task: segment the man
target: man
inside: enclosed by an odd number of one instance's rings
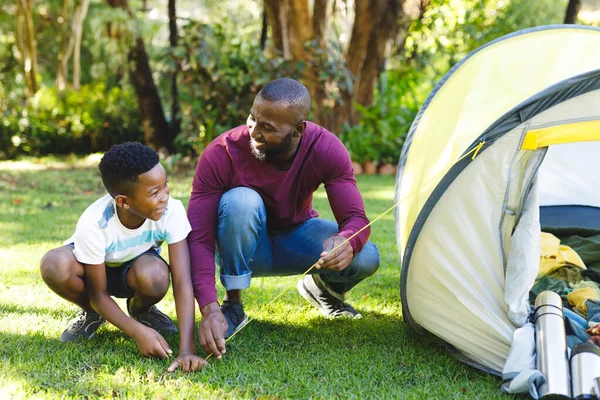
[[[205,150],[198,163],[188,210],[192,231],[188,238],[195,295],[203,315],[198,334],[203,349],[219,358],[226,352],[224,340],[242,327],[248,321],[242,305],[241,290],[249,288],[252,276],[279,276],[303,273],[318,260],[318,266],[298,282],[299,293],[326,316],[360,318],[360,314],[344,300],[344,294],[362,280],[376,272],[379,265],[379,254],[375,245],[367,241],[370,231],[368,227],[350,240],[345,240],[368,224],[362,198],[357,188],[348,152],[337,137],[323,128],[306,120],[310,111],[310,95],[305,87],[294,79],[283,78],[268,83],[255,98],[246,125],[235,128],[216,138]],[[336,222],[320,219],[312,207],[312,194],[323,182]],[[214,277],[216,260],[220,267],[220,279],[227,292],[222,306],[217,300]]]

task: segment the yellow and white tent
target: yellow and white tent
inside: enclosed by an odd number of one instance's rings
[[[458,350],[473,365],[500,374],[506,361],[515,329],[526,323],[530,310],[528,296],[538,271],[540,251],[540,231],[542,225],[582,225],[600,229],[600,50],[600,29],[570,25],[559,25],[534,28],[513,33],[479,48],[450,70],[429,96],[413,123],[401,155],[396,185],[396,232],[402,267],[401,292],[404,319],[417,331],[428,331]]]

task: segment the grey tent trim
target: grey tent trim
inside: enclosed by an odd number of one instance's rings
[[[402,179],[409,151],[415,134],[418,128],[421,119],[431,102],[440,89],[460,67],[475,55],[489,47],[503,41],[509,40],[516,37],[534,32],[538,32],[563,29],[574,29],[581,30],[600,31],[600,28],[588,26],[558,24],[539,27],[535,27],[517,31],[494,40],[478,48],[470,53],[463,59],[452,67],[436,85],[426,99],[414,120],[406,137],[402,148],[397,171],[396,178],[397,187],[401,187],[402,183]],[[399,215],[399,208],[395,209],[395,218],[398,219]],[[396,232],[397,238],[400,232]],[[394,201],[398,202],[399,198]]]
[[[600,88],[600,69],[583,74],[564,80],[533,96],[510,111],[496,121],[478,137],[464,154],[468,153],[479,144],[485,141],[480,153],[486,150],[496,140],[523,122],[548,109],[567,100]],[[403,316],[415,331],[423,333],[422,328],[414,321],[407,306],[406,285],[410,260],[414,245],[425,222],[441,196],[455,179],[472,161],[471,157],[466,157],[455,164],[441,180],[429,197],[420,212],[415,222],[408,239],[402,263],[401,280],[401,296]]]

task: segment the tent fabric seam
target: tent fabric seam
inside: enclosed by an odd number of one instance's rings
[[[501,129],[497,134],[491,133],[504,123],[510,123],[516,126],[523,122],[524,108],[541,102],[542,107],[527,115],[528,120],[548,109],[570,99],[600,88],[600,78],[596,87],[589,85],[589,81],[600,77],[600,70],[593,70],[558,82],[517,105],[491,124],[468,148],[463,154],[466,154],[484,141],[484,144],[480,150],[482,152],[492,145],[495,141],[513,129]],[[404,256],[401,264],[402,268],[401,275],[401,298],[403,309],[403,315],[412,328],[418,333],[422,333],[423,329],[413,319],[407,306],[406,285],[408,270],[408,263],[416,240],[424,222],[439,199],[456,178],[467,166],[472,161],[467,157],[454,164],[440,180],[419,213],[408,238]],[[561,96],[554,99],[557,103],[543,104],[543,100],[555,97],[566,87],[573,89],[567,92],[567,96]],[[517,116],[520,123],[509,122]],[[396,184],[401,185],[401,180]]]
[[[511,187],[514,164],[520,152],[521,145],[519,145],[516,149],[511,159],[510,165],[508,171],[508,176],[502,206],[502,210],[498,228],[499,240],[500,244],[499,248],[503,262],[503,270],[506,275],[507,268],[507,258],[504,250],[503,227],[506,215],[506,211],[508,208],[508,200],[510,196],[510,191]],[[521,144],[529,129],[528,128],[530,124],[530,120],[524,123],[524,126],[521,127],[520,142]]]

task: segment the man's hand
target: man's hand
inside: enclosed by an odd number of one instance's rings
[[[317,263],[316,268],[334,271],[343,271],[351,262],[354,256],[352,247],[347,239],[339,235],[335,235],[325,240],[323,247],[324,251],[320,254],[320,258]],[[337,247],[334,251],[333,249]]]
[[[177,357],[170,365],[167,370],[167,372],[171,373],[180,368],[186,373],[192,371],[200,370],[207,364],[206,360],[192,353],[182,353],[180,352]]]
[[[202,347],[207,354],[213,354],[217,359],[221,359],[222,355],[226,352],[224,336],[228,328],[228,323],[221,311],[218,302],[214,302],[206,305],[201,308],[201,312],[203,317],[198,330],[198,335],[199,341]]]
[[[167,342],[165,340],[158,332],[153,329],[140,324],[140,329],[132,336],[136,343],[140,352],[143,357],[154,357],[163,359],[168,357],[172,353]]]

